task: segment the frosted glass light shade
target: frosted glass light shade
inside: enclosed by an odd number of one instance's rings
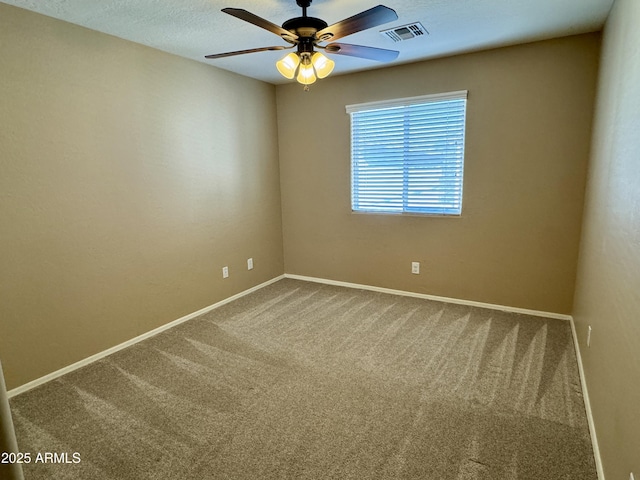
[[[277,62],[276,61],[276,66],[281,75],[288,79],[293,79],[295,75],[297,67],[300,63],[300,57],[295,53],[289,53],[289,54]]]
[[[335,66],[335,62],[331,60],[321,53],[319,52],[315,52],[312,58],[312,63],[315,69],[318,78],[322,79],[328,76],[333,70]]]
[[[314,83],[317,78],[313,68],[312,64],[304,64],[300,65],[299,72],[297,78],[298,82],[304,85],[309,85]]]

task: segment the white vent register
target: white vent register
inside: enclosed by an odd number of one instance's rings
[[[420,22],[416,22],[411,24],[410,24],[392,28],[391,29],[383,30],[379,33],[385,37],[389,38],[395,42],[398,42],[411,39],[420,36],[428,35],[429,33]]]

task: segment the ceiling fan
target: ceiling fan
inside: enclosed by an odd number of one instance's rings
[[[276,63],[277,70],[286,78],[291,79],[296,78],[298,82],[304,85],[306,90],[319,78],[326,78],[333,70],[336,63],[315,49],[320,49],[329,54],[346,55],[384,62],[394,60],[399,55],[397,51],[365,46],[333,42],[338,39],[397,19],[398,17],[394,10],[381,4],[329,26],[324,20],[307,16],[307,9],[313,0],[296,0],[297,5],[302,8],[302,16],[289,19],[283,23],[281,27],[243,9],[231,8],[223,8],[223,12],[267,30],[279,36],[292,46],[272,46],[208,55],[204,58],[213,59],[264,51],[283,50],[296,48],[295,52],[290,53]],[[320,44],[325,42],[332,42],[324,45]]]

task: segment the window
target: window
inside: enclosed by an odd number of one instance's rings
[[[351,169],[352,211],[359,212],[441,215],[460,215],[462,206],[465,119],[467,91],[449,93],[346,106],[346,110],[351,116]]]

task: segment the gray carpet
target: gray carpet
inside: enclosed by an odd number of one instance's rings
[[[34,479],[468,479],[597,480],[569,322],[297,281],[287,278],[193,320],[12,399],[11,404],[21,451],[80,453],[80,464],[25,464],[25,478]]]

